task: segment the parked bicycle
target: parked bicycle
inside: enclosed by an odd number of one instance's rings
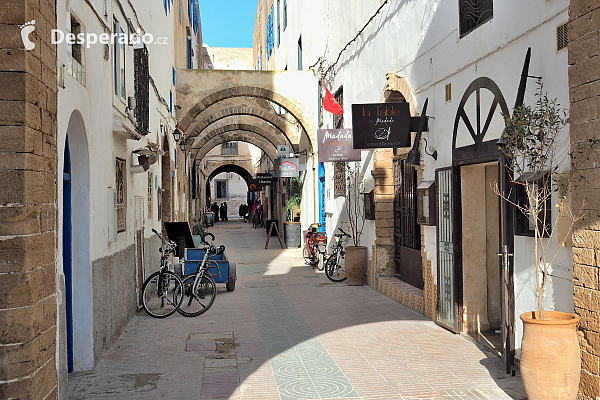
[[[156,318],[163,318],[172,314],[177,310],[183,299],[183,282],[175,273],[170,271],[172,264],[172,260],[171,255],[175,253],[176,245],[173,241],[168,241],[159,233],[154,229],[151,230],[162,240],[162,245],[159,250],[161,253],[160,269],[148,277],[143,284],[142,289],[142,305],[147,314]]]
[[[217,292],[216,284],[209,271],[210,256],[222,254],[226,247],[222,245],[218,247],[208,243],[205,239],[210,236],[214,242],[215,236],[209,232],[202,239],[202,243],[206,245],[204,256],[196,271],[184,276],[183,281],[183,300],[177,310],[179,313],[187,317],[192,317],[200,315],[207,311],[213,305]]]
[[[305,245],[303,249],[303,256],[306,263],[312,266],[316,266],[318,270],[323,270],[325,262],[324,261],[324,257],[326,253],[326,247],[327,241],[325,233],[317,231],[323,225],[319,223],[314,223],[310,225],[305,237]]]
[[[338,230],[342,233],[335,233],[335,243],[332,248],[333,252],[327,259],[325,266],[325,274],[332,282],[341,282],[347,279],[345,267],[345,251],[344,247],[348,241],[352,236],[343,231],[340,227]]]

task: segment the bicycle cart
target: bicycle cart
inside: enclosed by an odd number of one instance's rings
[[[216,283],[225,283],[227,291],[234,291],[237,278],[236,271],[236,264],[227,260],[226,251],[221,254],[209,256],[209,265],[208,269],[212,277]],[[185,251],[185,261],[184,274],[187,275],[196,271],[203,259],[205,254],[205,249],[201,248],[187,248]]]
[[[182,278],[198,270],[198,267],[203,260],[206,249],[200,246],[209,244],[204,240],[209,236],[214,242],[214,235],[206,232],[205,236],[192,235],[188,222],[169,222],[164,224],[169,238],[179,244],[177,257],[184,257],[184,265],[175,264],[174,268],[176,273]],[[225,251],[221,254],[209,255],[209,272],[216,283],[225,283],[228,291],[234,291],[237,277],[236,272],[236,264],[228,261]],[[201,243],[195,243],[194,239],[199,240]]]

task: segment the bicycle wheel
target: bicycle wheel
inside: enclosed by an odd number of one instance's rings
[[[192,289],[198,273],[197,272],[188,275],[184,277],[183,282],[184,294],[183,301],[177,310],[180,314],[188,317],[192,317],[200,315],[207,311],[212,305],[216,297],[217,291],[216,284],[213,278],[206,273],[201,277],[196,290],[193,294]]]
[[[304,246],[303,251],[303,256],[305,260],[305,263],[312,266],[317,265],[319,260],[318,259],[317,253],[313,247],[313,249],[312,254],[309,254],[308,248]]]
[[[325,270],[326,275],[331,281],[336,282],[341,282],[347,279],[345,268],[345,257],[337,253],[333,253],[327,260]]]
[[[168,271],[161,272],[157,271],[147,278],[142,287],[142,305],[147,314],[156,318],[164,318],[174,313],[178,308],[183,298],[183,284],[181,278],[172,272]],[[159,289],[159,281],[161,281],[161,286]]]

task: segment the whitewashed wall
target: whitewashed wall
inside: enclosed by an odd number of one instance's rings
[[[542,76],[548,96],[557,98],[562,105],[568,105],[567,50],[556,52],[556,26],[568,20],[568,0],[536,0],[525,2],[514,0],[494,2],[494,18],[461,39],[458,26],[458,2],[454,0],[430,0],[421,2],[407,1],[390,1],[359,38],[340,56],[330,88],[332,92],[344,85],[344,126],[351,129],[351,103],[379,102],[386,83],[386,73],[391,72],[406,79],[413,90],[419,111],[425,99],[429,98],[430,131],[424,135],[432,149],[438,149],[438,161],[424,154],[422,141],[421,153],[425,163],[424,180],[435,180],[435,169],[452,165],[452,134],[458,104],[467,86],[478,77],[489,77],[498,85],[504,96],[509,109],[513,107],[526,50],[532,48],[530,74]],[[340,51],[357,33],[382,3],[356,0],[288,0],[288,25],[279,47],[275,47],[275,69],[297,69],[297,39],[302,36],[304,69],[310,67],[323,55],[329,64],[336,60]],[[516,236],[515,241],[515,285],[516,315],[536,307],[536,295],[531,283],[533,278],[532,239]],[[553,269],[553,275],[545,299],[548,308],[572,311],[572,272],[570,250],[565,248]],[[436,274],[436,240],[434,228],[425,228],[425,249]],[[341,199],[327,198],[327,211],[334,215],[328,226],[329,234],[342,215],[343,203]],[[486,140],[498,138],[503,128],[502,116],[496,113]],[[374,225],[368,221],[362,243],[370,247],[374,239]],[[525,103],[534,103],[535,81],[529,80]],[[446,103],[444,95],[446,83],[452,83],[452,100]],[[332,189],[332,165],[326,165],[328,189]],[[325,127],[332,127],[331,115],[324,112]],[[521,339],[521,323],[517,321],[517,349]],[[491,97],[483,95],[482,108],[491,103]],[[367,188],[373,180],[367,172]],[[475,107],[470,101],[465,108],[471,110]],[[458,133],[464,136],[465,128],[461,126]]]

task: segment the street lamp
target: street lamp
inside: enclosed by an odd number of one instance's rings
[[[180,148],[182,152],[185,152],[186,148],[186,142],[185,137],[179,144]]]
[[[179,142],[180,139],[182,134],[178,127],[177,126],[173,132],[173,137],[176,143]]]

